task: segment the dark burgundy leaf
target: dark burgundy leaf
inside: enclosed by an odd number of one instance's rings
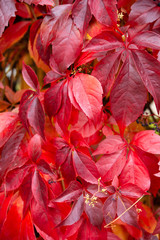
[[[97,199],[97,200],[93,202],[94,205],[87,203],[85,205],[85,211],[89,219],[91,224],[92,224],[100,229],[101,229],[101,227],[103,220],[103,213],[102,209],[103,205],[101,201]]]
[[[70,121],[71,116],[72,106],[70,100],[68,96],[68,83],[67,81],[63,87],[62,94],[63,94],[62,97],[61,107],[57,115],[56,114],[56,119],[59,125],[64,132],[68,130],[68,126]]]
[[[55,116],[59,110],[61,106],[62,102],[62,96],[63,86],[63,82],[59,82],[55,84],[47,90],[44,96],[44,103],[45,109],[47,113],[50,117],[53,116]]]
[[[120,60],[120,56],[121,52],[119,51],[110,54],[103,58],[95,67],[92,73],[93,76],[97,78],[100,82],[103,88],[104,92],[104,94],[107,94],[110,90],[114,82],[115,78],[115,73],[117,73],[118,68]]]
[[[44,129],[45,117],[41,102],[40,101],[38,97],[35,97],[30,104],[28,108],[27,115],[29,123],[40,136],[44,139],[45,139],[44,133]]]
[[[129,16],[129,20],[130,24],[135,25],[135,24],[139,24],[144,25],[142,24],[150,23],[156,20],[160,17],[160,9],[157,5],[157,1],[151,0],[138,0],[132,5],[131,10],[131,12]]]
[[[52,41],[52,54],[50,60],[50,64],[52,69],[57,71],[58,68],[60,73],[61,73],[65,72],[68,67],[75,61],[79,54],[82,46],[82,38],[80,33],[76,26],[74,24],[71,18],[68,18],[68,19],[65,23],[62,30],[59,31],[56,38]]]
[[[97,168],[93,160],[88,156],[83,153],[78,151],[74,151],[73,154],[73,162],[75,170],[77,174],[78,175],[83,179],[88,182],[95,184],[97,183],[98,179],[100,176],[98,172]]]
[[[73,204],[72,209],[68,216],[61,222],[59,226],[66,226],[71,225],[77,222],[80,218],[83,212],[84,208],[84,201],[83,194],[82,194],[77,201]]]
[[[32,172],[24,178],[23,182],[20,187],[20,194],[24,203],[23,209],[23,213],[22,217],[24,218],[29,208],[31,200],[33,197],[31,185],[32,185]]]
[[[59,34],[59,32],[64,25],[69,16],[69,14],[72,8],[72,6],[71,4],[68,4],[64,5],[60,5],[56,6],[51,10],[51,14],[45,17],[43,20],[40,31],[40,35],[45,49],[47,48],[50,43],[52,43],[53,39]]]
[[[29,106],[32,101],[33,101],[34,97],[33,91],[29,90],[27,90],[23,95],[21,99],[19,110],[19,117],[26,130],[29,132],[29,125],[27,117],[28,111]]]
[[[89,3],[91,10],[92,13],[99,22],[107,26],[113,26],[117,24],[117,9],[116,7],[117,1],[113,0],[114,1],[106,0],[89,0]]]
[[[158,112],[160,109],[160,95],[159,97],[160,91],[160,85],[159,81],[160,75],[160,62],[150,54],[144,51],[134,50],[132,50],[132,55],[134,59],[138,72],[143,82],[143,83],[147,89],[151,94],[153,96]]]
[[[144,106],[147,100],[147,92],[136,69],[136,64],[134,60],[134,59],[130,53],[129,52],[119,74],[112,89],[111,94],[111,108],[113,115],[119,126],[122,132],[124,128],[137,119],[139,116],[143,111]]]
[[[67,188],[67,189],[64,190],[63,193],[54,200],[56,202],[73,201],[77,200],[80,196],[82,193],[82,187],[80,183],[76,181],[72,181]]]
[[[116,216],[117,206],[117,198],[116,194],[109,196],[105,202],[103,206],[104,217],[106,224],[108,224],[114,220]]]
[[[37,170],[35,170],[35,171],[32,178],[32,192],[33,196],[35,199],[39,204],[39,205],[45,209],[47,207],[48,197],[48,190],[46,184],[42,178]]]
[[[40,159],[37,164],[37,166],[38,170],[45,174],[49,175],[55,179],[56,177],[56,175],[53,171],[50,166],[45,160],[41,159]]]
[[[121,220],[129,225],[133,226],[138,228],[138,217],[137,212],[135,208],[135,206],[134,206],[130,209],[128,210],[129,207],[133,205],[133,201],[132,203],[129,199],[123,197],[123,198],[119,196],[118,195],[117,202],[117,214],[119,217],[122,213],[123,214],[120,218]]]
[[[89,22],[91,19],[91,13],[90,8],[88,4],[88,0],[76,0],[73,6],[72,12],[73,20],[75,24],[82,34],[84,34],[86,29],[87,29]]]

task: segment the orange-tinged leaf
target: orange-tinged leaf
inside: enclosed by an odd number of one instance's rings
[[[144,203],[139,202],[137,205],[138,209],[140,209],[139,214],[139,223],[142,228],[149,233],[153,233],[155,228],[157,224],[157,222],[154,216],[152,211],[148,206],[143,204]]]
[[[112,232],[122,240],[128,240],[129,234],[126,230],[122,225],[114,224],[110,227],[112,228]]]
[[[10,26],[6,29],[4,33],[0,39],[0,50],[2,53],[10,47],[21,39],[27,31],[29,26],[32,23],[29,21],[23,21],[16,23]],[[13,33],[14,31],[14,35]]]

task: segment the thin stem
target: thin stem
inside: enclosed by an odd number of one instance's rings
[[[142,196],[133,204],[120,215],[115,219],[103,227],[107,228],[109,225],[110,225],[117,221],[119,219],[128,211],[140,201],[144,196],[145,195]]]

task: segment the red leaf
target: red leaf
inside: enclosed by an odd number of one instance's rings
[[[21,99],[19,110],[19,117],[23,125],[28,132],[29,132],[29,125],[27,116],[28,110],[30,104],[33,100],[34,99],[34,95],[32,90],[28,90],[25,92],[24,93]]]
[[[14,24],[9,26],[5,31],[0,39],[0,50],[3,52],[7,50],[9,48],[14,44],[20,40],[25,34],[27,32],[28,28],[31,23],[30,21],[19,21],[21,22],[14,23]],[[7,8],[7,12],[8,14],[8,10]],[[14,35],[13,33],[14,31]],[[8,3],[9,5],[9,2]]]
[[[4,112],[6,113],[1,113],[0,116],[0,124],[1,122],[0,127],[0,147],[2,147],[13,133],[18,122],[18,117],[16,113],[8,112]]]
[[[124,128],[137,119],[139,116],[143,111],[144,106],[147,100],[147,92],[143,84],[139,75],[136,70],[136,66],[133,58],[130,52],[127,56],[122,68],[116,80],[111,92],[111,108],[113,115],[119,126],[122,132]]]
[[[52,170],[50,166],[45,160],[41,159],[40,159],[37,164],[37,169],[44,174],[46,174],[50,176],[54,179],[58,178],[57,177],[53,170]]]
[[[15,6],[15,2],[16,1],[12,0],[7,1],[7,5],[5,0],[1,0],[0,11],[0,20],[1,24],[0,31],[0,38],[6,26],[8,26],[8,23],[11,17],[15,16],[16,7]]]
[[[4,193],[1,193],[0,196],[0,205],[1,203],[0,212],[0,233],[1,231],[1,230],[5,221],[7,217],[8,207],[9,209],[10,204],[13,194],[14,193],[7,194],[7,196],[4,195]]]
[[[131,183],[136,185],[142,189],[142,190],[146,191],[149,189],[150,185],[150,179],[148,171],[146,167],[138,156],[135,152],[130,151],[128,155],[128,159],[126,164],[121,174],[119,179],[121,184]]]
[[[54,6],[54,0],[20,0],[20,2],[24,2],[30,5],[32,4],[39,5],[37,4],[44,5]]]
[[[99,174],[96,166],[93,160],[83,153],[82,153],[78,151],[74,151],[73,154],[73,161],[75,170],[78,175],[83,179],[88,182],[95,184],[97,184],[98,178],[99,178]]]
[[[91,39],[87,45],[83,50],[83,52],[102,52],[115,49],[117,48],[124,47],[124,43],[123,43],[121,38],[120,35],[113,31],[106,31],[104,32],[99,34]]]
[[[62,104],[62,94],[63,86],[63,82],[59,82],[55,84],[47,90],[44,96],[44,103],[45,109],[47,113],[50,117],[53,116],[55,116],[59,110]]]
[[[138,46],[141,46],[149,48],[154,49],[160,50],[160,35],[154,32],[148,31],[144,31],[146,32],[141,32],[136,35],[133,39],[133,40],[130,41],[130,44],[134,44]]]
[[[28,147],[28,153],[31,160],[35,162],[41,155],[42,151],[41,150],[41,137],[37,134],[35,134],[31,139],[29,142]]]
[[[147,89],[151,94],[153,96],[158,112],[160,109],[160,85],[159,81],[160,75],[160,62],[150,54],[144,51],[134,50],[132,50],[132,54],[137,68],[139,74],[144,84]]]
[[[107,94],[110,90],[114,82],[115,78],[115,73],[117,72],[120,60],[120,56],[121,52],[119,51],[117,52],[116,52],[109,54],[105,57],[97,64],[92,72],[92,76],[96,77],[100,82],[103,88],[104,92],[104,94]]]
[[[69,82],[69,96],[71,101],[73,105],[74,105],[76,109],[77,107],[85,113],[87,117],[93,121],[95,123],[97,123],[100,117],[102,106],[102,97],[103,91],[100,82],[94,77],[90,75],[79,73],[80,74],[76,74],[76,76],[71,78]],[[74,103],[73,99],[75,99]]]
[[[15,239],[19,238],[20,234],[20,232],[22,221],[22,217],[23,202],[21,198],[14,195],[12,199],[12,204],[11,204],[9,209],[8,210],[7,217],[2,229],[0,233],[0,239]]]
[[[22,217],[24,218],[27,213],[28,209],[30,205],[31,199],[33,198],[32,191],[32,187],[31,189],[32,183],[32,175],[33,175],[31,171],[31,174],[27,175],[24,179],[22,184],[21,185],[19,189],[21,197],[24,203],[23,209],[23,213]]]
[[[104,181],[108,181],[113,180],[114,177],[119,175],[123,169],[126,163],[126,156],[127,152],[126,148],[125,148],[121,150],[116,152],[109,155],[106,155],[106,154],[102,157],[100,158],[96,164],[97,167],[99,172],[102,177]]]
[[[129,23],[133,25],[137,24],[144,25],[142,24],[150,23],[156,20],[160,17],[160,9],[157,5],[157,3],[156,1],[144,0],[138,0],[132,5],[131,10],[131,12],[129,16]]]
[[[113,136],[109,136],[101,142],[100,143],[97,148],[95,152],[94,151],[93,156],[100,154],[111,154],[116,152],[119,151],[124,148],[126,144],[119,135],[111,135]]]
[[[101,228],[101,227],[103,220],[103,213],[102,209],[103,205],[101,201],[100,200],[96,200],[98,201],[94,202],[94,206],[91,204],[90,206],[89,203],[86,203],[85,206],[85,211],[89,219],[91,224],[99,228],[100,230]]]
[[[68,83],[67,81],[64,85],[62,92],[62,98],[61,107],[57,115],[56,114],[56,119],[59,125],[64,132],[68,130],[68,126],[71,119],[70,120],[71,116],[72,107],[68,94]]]
[[[142,190],[142,189],[135,185],[131,183],[127,183],[125,184],[121,186],[120,185],[120,189],[119,192],[124,196],[131,198],[139,198],[146,194],[145,191]]]
[[[104,201],[103,209],[104,213],[104,217],[106,224],[108,224],[114,220],[116,216],[117,207],[116,200],[117,196],[116,198],[116,194],[109,196],[105,202]]]
[[[45,210],[40,204],[33,200],[32,199],[31,207],[31,211],[32,219],[37,231],[41,236],[42,238],[47,240],[50,239],[58,240],[62,238],[62,233],[55,228],[56,224],[59,224],[60,220],[61,222],[61,217],[58,209],[54,208],[54,209],[49,208],[48,210]]]
[[[42,23],[41,27],[40,34],[42,40],[45,50],[48,46],[53,40],[61,29],[65,23],[69,16],[70,11],[71,11],[72,6],[71,4],[67,4],[65,5],[59,5],[54,7],[51,11],[51,15],[49,16],[45,16]]]
[[[75,24],[82,34],[84,34],[86,29],[87,29],[89,22],[91,19],[91,14],[90,9],[88,4],[88,0],[79,0],[75,1],[75,2],[73,6],[72,12],[73,20]]]
[[[31,167],[26,165],[27,166],[25,166],[21,168],[17,168],[13,170],[8,173],[5,179],[5,187],[6,191],[11,191],[16,189],[19,188],[19,187],[22,183],[24,179],[28,174]]]
[[[40,175],[36,169],[32,178],[32,192],[33,196],[40,206],[44,208],[44,210],[47,206],[48,196],[48,192],[46,184],[43,180],[41,176]]]
[[[44,139],[45,139],[44,133],[44,129],[45,117],[41,102],[40,101],[38,97],[35,97],[31,102],[28,108],[27,115],[27,116],[29,123],[40,136]]]
[[[39,93],[39,84],[37,76],[31,67],[27,65],[24,63],[23,62],[22,74],[25,81],[30,87]]]
[[[62,194],[55,199],[54,202],[58,202],[71,201],[69,202],[77,200],[80,196],[82,193],[82,188],[81,184],[76,181],[72,181],[67,188],[67,189],[64,190]]]
[[[56,71],[59,69],[59,72],[65,72],[68,67],[75,61],[79,54],[82,46],[82,39],[81,35],[79,31],[74,24],[71,18],[68,18],[68,19],[63,27],[63,29],[60,29],[58,33],[56,38],[52,41],[52,54],[50,60],[50,64],[52,69]]]
[[[107,0],[89,0],[89,3],[91,10],[92,13],[99,22],[107,26],[115,26],[117,23],[117,10],[116,6],[117,2],[114,0],[113,1]]]
[[[154,154],[160,154],[160,136],[157,134],[156,134],[154,130],[149,130],[151,131],[145,130],[147,131],[142,131],[137,133],[134,138],[132,142],[132,144],[133,144],[140,148],[144,151]]]
[[[117,201],[117,215],[119,216],[123,213],[124,213],[120,218],[121,220],[129,225],[133,226],[137,228],[139,228],[138,225],[138,221],[137,223],[138,217],[137,212],[134,205],[131,209],[127,210],[131,205],[132,207],[133,201],[132,203],[129,199],[122,197],[118,196]]]
[[[6,171],[9,172],[9,170],[11,170],[21,166],[23,166],[23,165],[27,160],[25,156],[22,157],[19,153],[21,150],[21,144],[25,134],[25,132],[23,128],[19,128],[10,138],[6,143],[3,148],[0,161],[0,174],[2,178]]]
[[[66,160],[61,166],[62,174],[65,179],[68,185],[70,182],[71,181],[75,180],[76,176],[75,169],[73,165],[73,159],[71,150],[70,150],[66,158]]]
[[[84,204],[83,193],[79,198],[74,204],[72,207],[71,211],[65,219],[61,222],[59,226],[65,226],[72,225],[77,222],[80,218],[83,212],[84,208]]]
[[[157,157],[154,155],[143,151],[139,148],[135,148],[135,145],[134,148],[136,151],[136,152],[147,168],[151,179],[151,184],[150,189],[149,191],[156,196],[158,189],[159,191],[160,182],[160,178],[157,178],[154,174],[158,172],[158,161],[159,161]]]
[[[28,213],[23,220],[21,226],[19,239],[24,239],[35,240],[37,239],[35,235],[34,228],[30,212],[28,212]]]

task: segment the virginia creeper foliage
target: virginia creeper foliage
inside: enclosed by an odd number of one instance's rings
[[[38,239],[51,240],[128,240],[158,240],[160,236],[160,210],[158,206],[160,183],[159,159],[160,155],[160,121],[159,116],[153,113],[150,102],[154,102],[158,113],[160,109],[160,0],[32,0],[0,0],[0,151],[0,240],[34,240]]]

